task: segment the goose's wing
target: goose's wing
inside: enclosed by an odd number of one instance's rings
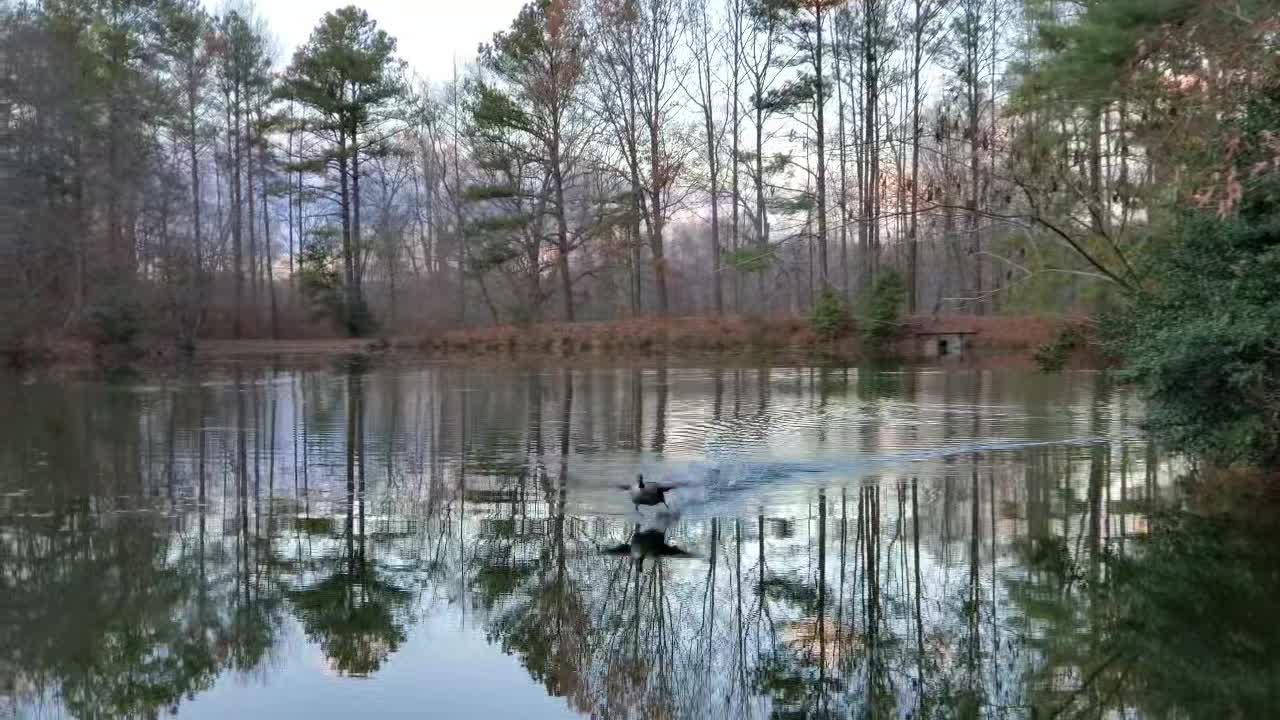
[[[628,542],[613,546],[604,548],[600,551],[605,554],[616,555],[630,555],[630,545]]]
[[[695,557],[692,553],[686,551],[676,546],[663,543],[656,550],[655,554],[671,557]]]

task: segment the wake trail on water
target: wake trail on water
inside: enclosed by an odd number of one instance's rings
[[[958,444],[862,456],[826,458],[815,460],[756,460],[733,453],[711,454],[707,459],[664,465],[661,473],[653,473],[653,477],[674,488],[674,501],[687,510],[701,505],[708,511],[718,511],[730,506],[738,506],[756,496],[824,484],[837,479],[855,479],[916,463],[945,460],[949,458],[1050,447],[1080,448],[1107,444],[1116,441],[1114,437],[1089,436],[1048,441],[1006,440]]]

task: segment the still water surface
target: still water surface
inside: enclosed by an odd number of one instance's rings
[[[808,368],[525,370],[418,368],[303,370],[254,367],[131,384],[5,382],[0,401],[0,717],[370,717],[667,718],[972,717],[1124,716],[1261,717],[1280,702],[1279,575],[1274,546],[1233,525],[1179,512],[1179,464],[1163,458],[1140,435],[1141,406],[1093,372],[1048,378],[1024,371],[813,369]],[[639,473],[678,484],[665,507],[634,509],[623,489]]]

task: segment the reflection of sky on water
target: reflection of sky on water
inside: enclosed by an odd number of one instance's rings
[[[260,678],[227,677],[183,708],[180,716],[213,719],[300,716],[319,718],[381,717],[482,718],[487,717],[550,718],[576,717],[562,702],[531,683],[516,658],[496,652],[484,637],[484,630],[467,622],[462,613],[448,608],[425,616],[407,643],[371,678],[346,678],[335,673],[319,649],[303,642],[289,644]],[[284,634],[296,638],[299,632],[295,627]]]

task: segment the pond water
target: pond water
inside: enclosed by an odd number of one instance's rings
[[[1095,372],[1048,377],[1016,370],[755,368],[493,369],[418,367],[307,369],[247,367],[136,382],[6,380],[0,391],[0,717],[516,717],[520,718],[1011,717],[1261,717],[1280,706],[1280,569],[1273,542],[1249,527],[1180,511],[1180,464],[1162,457],[1140,435],[1141,405]],[[639,474],[674,485],[664,506],[635,508],[624,488]]]

